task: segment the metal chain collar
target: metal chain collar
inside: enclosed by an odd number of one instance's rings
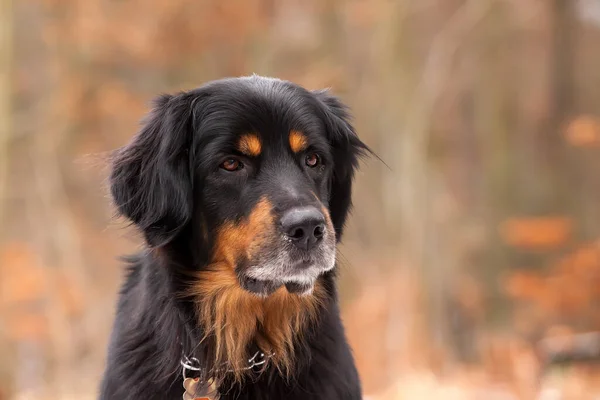
[[[187,376],[187,371],[193,371],[197,372],[202,371],[199,360],[194,357],[189,357],[184,354],[180,362],[182,369],[183,384],[184,392],[182,398],[184,400],[206,400],[219,398],[218,389],[218,384],[213,377],[204,377],[201,381],[200,377],[193,378]],[[244,371],[249,370],[259,366],[264,366],[273,355],[273,353],[266,354],[258,350],[253,356],[249,358],[246,366],[241,369]],[[223,363],[221,369],[217,369],[216,372],[235,372],[235,370],[225,366],[229,363]]]
[[[236,370],[228,366],[228,362],[222,363],[220,367],[215,370],[209,371],[206,375],[202,373],[203,369],[198,358],[194,357],[189,357],[184,352],[180,361],[182,369],[183,386],[184,390],[182,400],[195,400],[202,399],[206,400],[219,398],[218,389],[218,384],[213,376],[220,372],[235,372]],[[250,370],[256,367],[262,366],[261,373],[268,360],[274,356],[274,353],[266,353],[258,350],[247,360],[247,365],[241,368],[242,371]],[[198,372],[199,377],[191,377],[187,376],[189,371]],[[213,378],[210,376],[212,371]]]
[[[244,371],[252,369],[258,366],[264,365],[268,360],[274,356],[274,353],[270,353],[266,354],[260,351],[255,352],[253,356],[248,359],[248,365],[240,369]],[[202,368],[200,366],[200,361],[195,357],[189,357],[184,354],[180,362],[182,369],[182,375],[185,380],[186,377],[186,370],[191,371],[202,371]],[[229,364],[228,362],[223,363],[221,368],[215,371],[221,372],[225,366]],[[235,372],[235,370],[230,368],[226,368],[224,372]]]

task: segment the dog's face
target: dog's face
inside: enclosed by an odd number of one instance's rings
[[[111,189],[118,209],[142,230],[149,245],[154,247],[165,246],[177,240],[191,241],[191,247],[206,248],[207,265],[225,265],[234,272],[240,287],[255,294],[267,295],[284,285],[290,293],[310,294],[319,275],[334,268],[336,239],[340,237],[350,204],[351,183],[358,156],[367,148],[358,138],[349,122],[345,107],[326,92],[310,92],[288,82],[254,76],[216,81],[193,91],[159,98],[152,113],[137,137],[117,154],[111,178]]]
[[[332,155],[329,145],[323,136],[324,126],[315,115],[300,108],[287,110],[290,114],[287,121],[262,121],[252,101],[248,101],[248,109],[237,113],[231,110],[229,134],[222,143],[213,142],[214,149],[207,145],[200,159],[204,160],[198,171],[198,208],[202,213],[209,235],[214,232],[212,262],[225,262],[234,269],[242,287],[254,293],[269,294],[284,284],[290,292],[310,293],[317,278],[321,273],[331,270],[335,263],[335,232],[328,210],[329,194],[332,171]]]

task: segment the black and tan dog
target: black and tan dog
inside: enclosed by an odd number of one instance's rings
[[[118,211],[143,233],[148,250],[130,259],[129,274],[121,291],[100,399],[194,399],[214,388],[209,398],[230,399],[299,399],[352,400],[361,398],[360,382],[340,319],[335,285],[336,250],[351,203],[351,184],[359,156],[369,151],[356,135],[345,106],[326,91],[307,91],[291,82],[255,76],[214,81],[190,92],[160,96],[135,139],[115,154],[110,178],[111,190]]]

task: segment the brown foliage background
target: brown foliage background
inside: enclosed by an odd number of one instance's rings
[[[331,87],[353,108],[359,133],[390,167],[372,159],[364,165],[355,191],[356,207],[340,255],[344,316],[368,397],[380,399],[475,399],[592,398],[600,393],[597,369],[581,361],[600,357],[600,190],[600,7],[595,0],[144,0],[42,0],[22,1],[0,0],[0,359],[0,399],[58,398],[94,398],[102,368],[121,272],[117,256],[136,250],[140,238],[113,220],[106,188],[105,153],[127,142],[151,100],[158,93],[192,88],[214,78],[255,73],[292,80],[309,88]],[[559,353],[568,358],[567,367],[558,370],[547,363]]]

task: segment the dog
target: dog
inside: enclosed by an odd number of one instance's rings
[[[130,221],[145,238],[144,251],[127,259],[128,273],[119,298],[109,346],[106,367],[100,387],[100,399],[220,399],[357,400],[361,398],[361,383],[340,317],[336,287],[336,244],[340,241],[351,204],[352,182],[361,157],[371,152],[354,130],[348,108],[328,90],[310,91],[288,81],[254,75],[213,81],[191,91],[157,97],[137,136],[112,156],[109,186],[117,213]]]

